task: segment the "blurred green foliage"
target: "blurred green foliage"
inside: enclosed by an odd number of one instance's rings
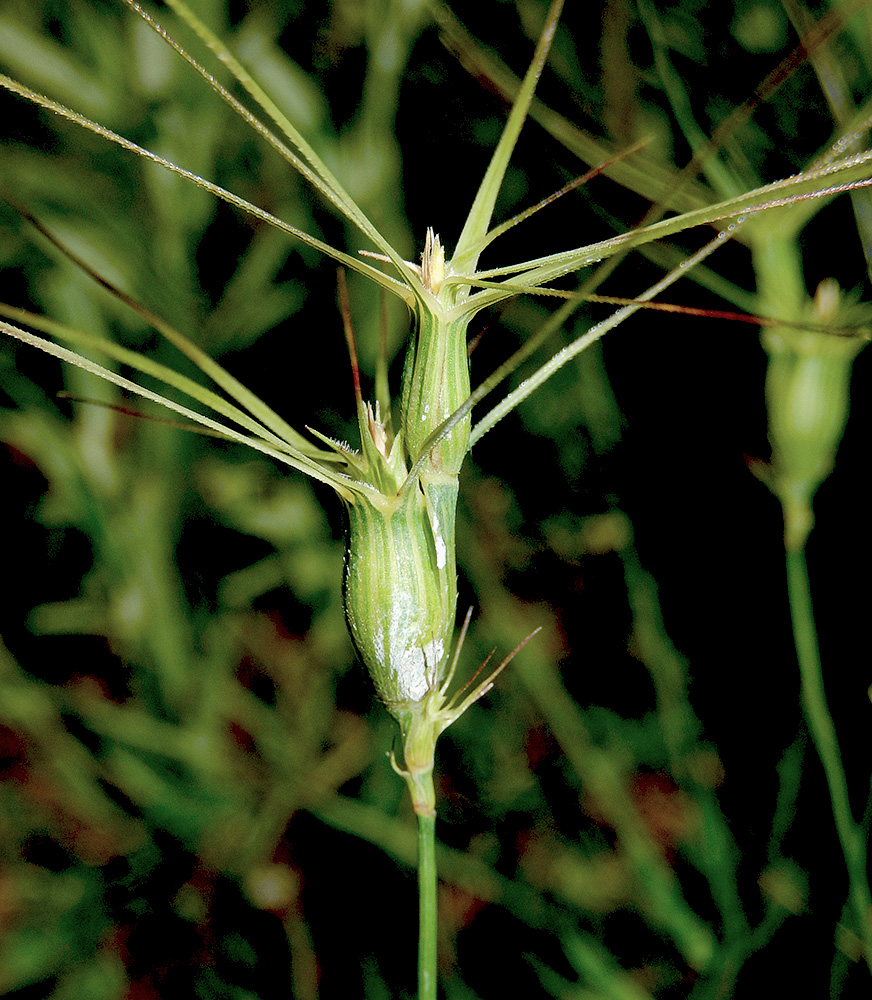
[[[461,602],[476,608],[462,670],[543,627],[489,696],[450,730],[439,750],[441,964],[445,997],[626,998],[745,995],[764,981],[813,996],[866,991],[836,838],[818,825],[830,805],[814,758],[806,759],[782,577],[781,526],[776,503],[747,471],[745,456],[767,458],[762,352],[749,326],[650,312],[579,358],[479,445],[464,474],[459,546]],[[341,613],[342,516],[331,494],[228,445],[92,404],[127,405],[107,384],[5,342],[0,357],[7,584],[0,623],[0,993],[22,999],[409,997],[414,985],[414,822],[386,757],[394,732],[354,659]],[[626,143],[649,136],[645,149],[504,239],[529,257],[595,240],[636,222],[654,201],[685,209],[799,170],[869,109],[871,27],[867,5],[837,2],[809,11],[764,0],[724,5],[615,1],[569,6],[497,211],[519,211]],[[0,184],[100,272],[204,346],[294,424],[346,437],[355,416],[331,264],[158,169],[4,93]],[[446,7],[399,0],[261,3],[202,0],[195,7],[247,61],[377,224],[412,260],[431,224],[452,244],[545,14],[540,0],[492,0],[457,10],[468,35]],[[0,69],[305,229],[343,245],[341,226],[124,5],[107,0],[1,0]],[[800,321],[824,277],[861,292],[866,280],[864,202],[816,200],[757,219],[674,296],[703,309],[733,307]],[[810,557],[836,725],[850,734],[868,728],[868,663],[855,667],[867,600],[853,565],[869,545],[859,436],[849,427],[836,475],[821,491]],[[0,204],[0,298],[186,367],[149,329],[55,252],[12,210]],[[818,18],[834,18],[838,29],[751,115],[737,116],[700,173],[679,184],[677,172]],[[472,357],[474,385],[543,321],[544,307],[521,300],[492,317]],[[355,280],[350,286],[362,366],[371,375],[384,318],[391,355],[401,354],[406,318]],[[600,290],[632,297],[697,241],[627,258]],[[868,754],[845,761],[858,816],[868,787]],[[157,15],[184,46],[200,50],[164,8]],[[566,338],[603,315],[593,304]],[[868,417],[866,397],[855,392],[855,424]]]

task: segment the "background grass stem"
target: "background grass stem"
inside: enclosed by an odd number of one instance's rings
[[[787,584],[793,631],[801,682],[801,699],[811,736],[823,766],[831,800],[836,829],[847,869],[850,903],[866,963],[872,968],[872,907],[867,870],[867,854],[862,831],[854,819],[850,803],[847,782],[837,735],[826,697],[804,547],[786,549]]]

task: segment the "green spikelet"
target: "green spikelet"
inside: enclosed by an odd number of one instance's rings
[[[461,405],[470,394],[470,377],[466,338],[469,314],[453,319],[447,318],[454,292],[443,288],[445,273],[444,251],[437,235],[428,229],[421,269],[425,285],[433,300],[429,308],[419,308],[414,339],[409,349],[404,367],[402,401],[402,425],[406,449],[412,465],[419,460],[430,437]],[[429,451],[423,477],[429,474],[457,476],[468,448],[470,421],[468,414]]]
[[[348,526],[344,586],[345,613],[351,636],[384,705],[399,720],[442,682],[453,633],[457,593],[454,555],[453,518],[444,525],[431,518],[424,496],[416,486],[393,498],[359,495],[348,506]]]
[[[842,336],[814,331],[781,328],[763,331],[762,342],[769,356],[766,379],[766,393],[772,460],[763,477],[782,503],[785,519],[785,540],[789,549],[802,548],[813,524],[812,500],[816,491],[832,470],[848,416],[851,369],[854,358],[867,341],[867,335]],[[853,318],[858,309],[845,302],[835,281],[821,282],[814,300],[812,319],[834,324]]]

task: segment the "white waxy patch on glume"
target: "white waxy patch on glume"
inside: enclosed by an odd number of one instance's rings
[[[381,662],[388,662],[396,680],[398,696],[413,703],[419,701],[425,697],[435,680],[437,669],[444,655],[444,642],[434,638],[427,641],[421,633],[420,613],[416,615],[414,607],[403,607],[411,601],[404,601],[403,596],[411,599],[411,595],[395,594],[395,603],[388,627],[388,659]],[[383,633],[376,644],[380,645],[384,638]]]
[[[447,564],[447,547],[441,535],[440,527],[438,519],[435,514],[432,517],[432,529],[436,554],[437,569],[444,569]]]
[[[373,633],[372,638],[374,648],[379,662],[385,662],[385,639],[384,632],[381,628],[376,628]]]
[[[428,678],[427,662],[423,651],[419,648],[408,648],[395,660],[395,668],[397,673],[399,686],[404,698],[414,702],[420,701],[426,695],[430,685]]]

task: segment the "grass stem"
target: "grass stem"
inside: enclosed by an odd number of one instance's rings
[[[787,583],[794,639],[801,679],[801,698],[811,736],[823,766],[829,791],[836,828],[847,869],[849,885],[849,902],[857,924],[856,929],[867,964],[872,968],[872,903],[866,868],[866,850],[862,831],[855,821],[851,810],[846,778],[834,725],[826,700],[804,548],[788,547],[786,553]]]
[[[435,814],[418,814],[418,868],[419,904],[418,1000],[434,1000],[437,996],[437,886],[435,840]]]

